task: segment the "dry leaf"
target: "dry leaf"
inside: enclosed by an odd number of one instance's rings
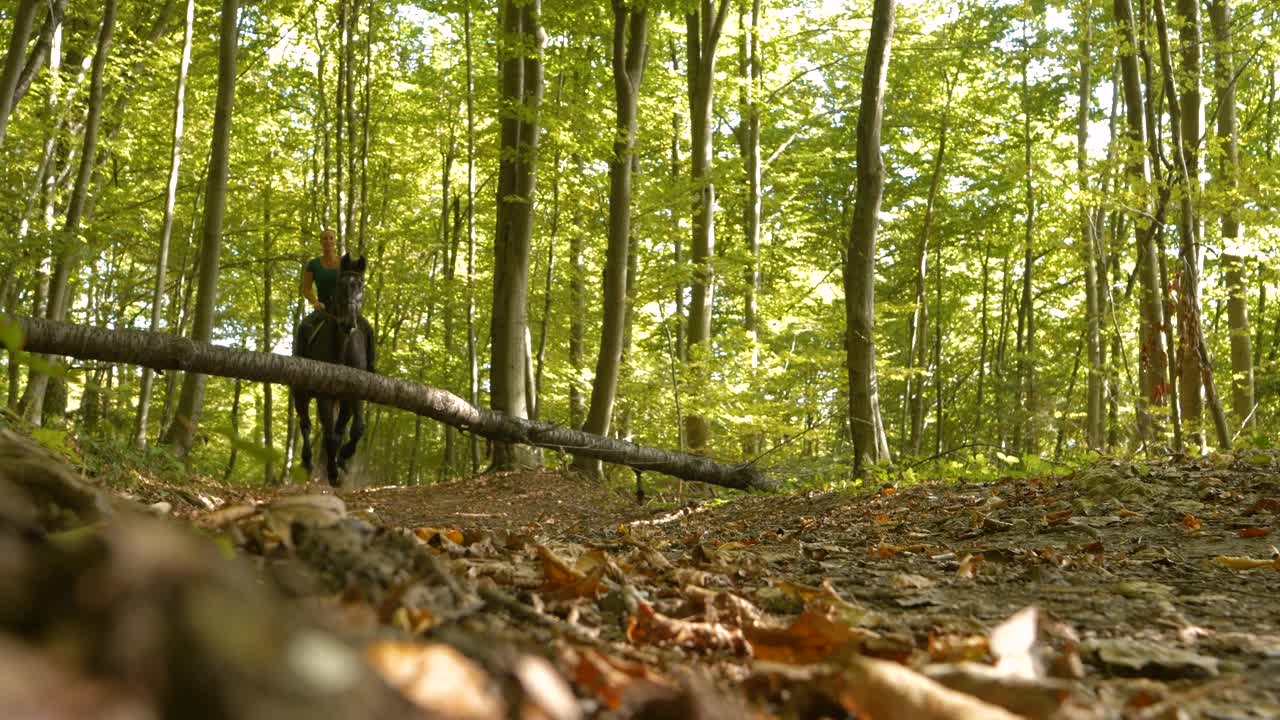
[[[648,603],[639,602],[636,613],[630,616],[626,634],[630,641],[637,644],[650,644],[660,646],[673,646],[702,651],[726,651],[738,654],[748,654],[752,651],[741,630],[711,623],[686,621],[668,617],[656,612]]]
[[[559,599],[569,599],[585,597],[593,598],[605,591],[601,584],[605,569],[605,564],[598,564],[586,575],[568,566],[565,562],[544,546],[538,545],[536,549],[541,559],[544,579],[542,590],[550,595]]]
[[[442,547],[444,539],[455,545],[462,545],[464,542],[464,535],[461,530],[454,528],[434,528],[422,527],[414,530],[413,533],[416,538],[423,543],[437,547]]]
[[[1183,517],[1182,524],[1187,530],[1199,530],[1202,524],[1201,520],[1188,513]]]
[[[928,639],[928,651],[930,659],[934,662],[943,663],[966,661],[977,661],[985,658],[988,653],[988,639],[983,635],[954,633],[936,634],[931,633]]]
[[[984,558],[980,555],[973,555],[969,554],[964,556],[961,560],[956,572],[957,576],[967,578],[972,578],[977,575],[979,566],[984,562]]]
[[[952,665],[930,666],[923,669],[925,675],[949,688],[1005,709],[1030,720],[1049,720],[1073,691],[1073,683],[1057,679],[1034,679],[1010,677],[991,667],[970,662]]]
[[[842,651],[855,650],[870,638],[875,637],[875,633],[831,620],[826,614],[810,610],[799,616],[786,628],[774,628],[755,626],[744,628],[744,633],[751,646],[755,660],[793,664],[807,664],[825,662]]]
[[[854,656],[846,671],[827,680],[828,692],[860,720],[1019,720],[1017,716],[1003,709],[950,689],[901,665],[887,661]]]
[[[641,681],[656,685],[665,685],[666,681],[643,664],[626,662],[618,658],[605,655],[589,647],[565,648],[561,653],[561,663],[566,673],[580,690],[598,700],[611,710],[619,710],[627,691],[635,682]]]
[[[1241,529],[1237,532],[1237,536],[1243,538],[1250,538],[1265,537],[1271,533],[1271,528],[1253,527]]]
[[[1219,556],[1214,559],[1219,564],[1233,570],[1249,570],[1261,568],[1268,568],[1280,570],[1280,558],[1266,559],[1259,559],[1235,556]]]
[[[578,720],[582,713],[574,696],[562,678],[546,659],[532,655],[522,655],[514,664],[513,673],[520,683],[524,696],[519,716],[523,720]]]
[[[381,642],[368,647],[367,654],[370,663],[388,683],[397,688],[409,699],[429,714],[464,720],[500,720],[506,717],[505,705],[482,668],[452,647],[444,644],[418,644],[398,642]]]

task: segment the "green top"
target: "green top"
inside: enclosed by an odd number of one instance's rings
[[[317,257],[310,260],[305,269],[312,273],[317,299],[332,311],[332,303],[337,284],[339,272],[339,268],[329,268],[324,265],[321,258]]]

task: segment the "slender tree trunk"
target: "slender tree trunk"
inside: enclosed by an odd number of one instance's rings
[[[1136,34],[1130,0],[1114,0],[1114,12],[1122,43],[1119,54],[1125,99],[1128,145],[1127,172],[1130,192],[1137,195],[1134,227],[1138,251],[1138,277],[1141,288],[1141,323],[1139,337],[1140,382],[1141,388],[1138,404],[1138,429],[1140,439],[1150,447],[1162,444],[1164,437],[1163,424],[1152,408],[1164,407],[1171,389],[1168,384],[1168,363],[1163,335],[1164,311],[1161,302],[1157,252],[1153,238],[1154,233],[1146,162],[1140,151],[1146,144],[1142,87],[1138,69]]]
[[[1014,393],[1008,381],[1008,333],[1010,325],[1011,282],[1010,259],[1006,253],[1002,259],[1001,292],[1000,310],[1001,319],[995,355],[993,372],[996,384],[996,400],[995,415],[997,419],[997,427],[998,445],[1003,448],[1017,450],[1008,446],[1010,415],[1006,410],[1006,399]]]
[[[499,49],[502,73],[501,154],[497,196],[498,213],[494,241],[494,282],[491,339],[491,408],[517,418],[529,417],[526,381],[528,275],[533,226],[533,209],[536,186],[536,164],[540,130],[540,109],[543,91],[542,50],[544,35],[540,26],[541,0],[519,3],[515,0],[504,0],[503,11],[504,41]],[[506,443],[494,443],[493,468],[508,469],[536,464],[536,458],[526,449]]]
[[[64,23],[65,10],[68,0],[53,0],[48,4],[50,12],[46,15],[36,42],[26,59],[13,91],[12,101],[9,109],[11,113],[26,93],[35,76],[45,63],[46,57],[51,57],[55,35],[60,39]]]
[[[559,221],[561,209],[560,198],[560,184],[562,165],[562,142],[557,142],[554,149],[551,183],[551,205],[547,243],[547,252],[544,276],[544,289],[543,304],[536,355],[536,368],[533,378],[534,395],[535,401],[531,411],[531,420],[541,417],[541,404],[543,385],[545,357],[552,304],[552,294],[554,283],[555,257],[555,248],[559,235]],[[556,82],[555,105],[555,117],[560,117],[563,106],[562,99],[564,84],[564,75],[563,71],[558,74]]]
[[[1178,386],[1180,409],[1179,415],[1188,440],[1198,446],[1203,446],[1204,440],[1201,428],[1202,402],[1202,387],[1196,338],[1201,331],[1199,327],[1200,223],[1195,215],[1179,220],[1180,255],[1193,261],[1189,271],[1185,267],[1178,275]],[[1176,10],[1180,16],[1181,78],[1174,86],[1177,90],[1181,131],[1178,139],[1187,174],[1183,180],[1183,191],[1192,195],[1183,199],[1183,208],[1193,209],[1199,195],[1199,146],[1203,124],[1201,94],[1201,35],[1200,0],[1176,0]],[[1197,325],[1192,328],[1193,316]]]
[[[468,345],[468,400],[473,407],[479,407],[479,374],[478,351],[475,324],[476,307],[475,278],[476,238],[474,223],[475,177],[474,65],[473,61],[471,0],[466,0],[464,12],[464,36],[467,100],[466,106],[467,120],[467,306],[466,314]],[[472,474],[479,473],[481,459],[479,438],[473,434],[469,439]]]
[[[192,331],[192,340],[206,342],[211,340],[216,306],[219,262],[228,180],[229,145],[236,69],[238,0],[222,0],[219,41],[218,81],[200,254],[200,269]],[[185,456],[191,450],[203,405],[206,375],[189,372],[184,378],[174,420],[167,431],[164,442],[173,446],[179,455]]]
[[[1018,368],[1018,395],[1022,404],[1020,416],[1014,432],[1016,451],[1026,454],[1036,454],[1039,450],[1038,428],[1040,420],[1035,376],[1036,352],[1036,331],[1033,293],[1034,243],[1037,202],[1034,184],[1033,143],[1028,75],[1029,58],[1022,63],[1023,139],[1025,172],[1024,179],[1025,214],[1024,233],[1024,258],[1019,309],[1017,362]]]
[[[1100,329],[1101,311],[1098,277],[1098,242],[1094,232],[1093,213],[1089,204],[1088,154],[1087,149],[1089,112],[1092,106],[1091,70],[1092,66],[1092,1],[1086,0],[1081,17],[1080,78],[1079,82],[1077,124],[1077,169],[1081,195],[1080,207],[1081,235],[1085,276],[1086,318],[1086,347],[1088,359],[1088,373],[1086,407],[1086,445],[1091,449],[1100,450],[1103,443],[1103,385],[1104,375]],[[1058,442],[1055,448],[1055,456],[1060,455],[1062,430],[1060,425]]]
[[[989,313],[988,309],[990,280],[989,276],[990,252],[990,237],[984,241],[982,268],[982,285],[980,307],[980,345],[977,371],[978,375],[977,380],[974,427],[974,435],[981,438],[984,425],[987,354],[989,341]]]
[[[358,238],[352,237],[355,233],[355,200],[357,193],[357,169],[356,146],[357,131],[355,119],[355,100],[353,76],[353,67],[356,61],[355,50],[360,0],[350,0],[350,5],[347,9],[346,27],[343,42],[344,59],[343,70],[343,85],[345,96],[339,99],[342,104],[342,111],[345,115],[347,137],[338,139],[346,143],[347,174],[347,186],[345,190],[345,207],[344,224],[347,235],[344,247],[349,252],[357,249]]]
[[[686,346],[686,328],[685,285],[683,280],[684,262],[683,243],[678,240],[673,241],[674,248],[673,259],[677,277],[674,294],[675,306],[674,322],[675,326],[674,356],[683,364],[687,359]],[[678,182],[681,168],[680,155],[681,120],[678,107],[673,107],[670,143],[670,179],[673,185]],[[679,75],[679,56],[676,40],[673,35],[669,40],[669,49],[672,73]],[[678,422],[682,448],[686,447],[684,422],[682,417]],[[670,220],[673,227],[678,222],[672,210]]]
[[[180,58],[175,96],[169,172],[164,211],[162,222],[156,281],[153,291],[150,324],[150,331],[159,331],[163,310],[168,262],[180,172],[182,141],[184,132],[186,84],[191,57],[195,0],[187,0],[183,46]],[[143,368],[134,432],[134,445],[140,448],[145,447],[154,376],[151,368]]]
[[[909,453],[918,456],[921,452],[925,410],[924,391],[927,362],[928,313],[926,290],[927,264],[934,214],[944,166],[953,86],[950,76],[944,74],[947,96],[939,129],[937,149],[935,153],[921,232],[918,240],[915,268],[913,311],[908,317],[908,361],[907,392],[910,420]]]
[[[273,269],[272,254],[273,250],[271,206],[271,184],[269,179],[263,189],[263,300],[261,352],[272,353],[273,341],[273,302],[272,281]],[[274,481],[273,397],[271,383],[265,383],[263,387],[263,417],[262,424],[265,453],[264,472],[264,483],[270,486]]]
[[[848,238],[844,280],[846,315],[846,345],[849,388],[849,419],[855,456],[854,473],[861,475],[866,463],[876,463],[888,457],[887,441],[880,421],[876,365],[874,297],[875,248],[884,179],[884,172],[880,149],[884,94],[895,20],[896,0],[874,0],[872,24],[863,75],[857,127],[857,185],[852,225]]]
[[[1212,365],[1203,336],[1198,289],[1196,248],[1198,244],[1198,225],[1194,211],[1195,185],[1187,159],[1182,112],[1183,108],[1174,79],[1167,24],[1163,0],[1154,0],[1154,5],[1161,51],[1161,63],[1165,81],[1172,135],[1175,143],[1175,174],[1182,190],[1179,226],[1182,277],[1179,314],[1187,319],[1183,333],[1190,346],[1188,364],[1195,368],[1199,382],[1193,386],[1184,385],[1183,395],[1192,394],[1199,396],[1199,386],[1203,385],[1214,422],[1219,448],[1229,450],[1231,446],[1231,437],[1215,388]]]
[[[638,129],[638,98],[647,54],[648,10],[645,4],[628,6],[627,0],[613,0],[614,23],[612,64],[615,95],[615,137],[610,165],[609,225],[602,302],[603,315],[600,345],[588,414],[583,428],[585,432],[605,436],[609,434],[616,398],[622,358],[624,333],[629,313],[627,293],[631,223],[633,152]],[[596,477],[602,476],[602,467],[598,460],[575,458],[575,466]]]
[[[441,233],[446,255],[444,279],[448,294],[445,299],[444,316],[445,371],[449,382],[455,381],[455,362],[456,352],[454,332],[454,314],[455,306],[454,279],[456,271],[460,233],[457,221],[460,212],[458,199],[455,193],[451,199],[451,173],[457,150],[454,130],[451,124],[449,140],[442,164],[442,186]],[[442,482],[449,478],[456,464],[456,431],[451,427],[445,427],[444,449],[439,478]],[[455,220],[452,226],[449,221],[451,206]]]
[[[576,227],[569,233],[570,297],[571,314],[568,347],[569,361],[572,374],[568,388],[569,420],[570,427],[579,428],[585,417],[584,399],[580,385],[580,380],[584,362],[586,301],[583,259],[583,234],[580,227]],[[575,155],[576,166],[580,177],[584,174],[585,167],[581,157]]]
[[[101,116],[104,70],[112,40],[117,9],[117,0],[106,0],[93,63],[87,113],[84,129],[84,141],[74,187],[67,205],[63,242],[67,244],[58,254],[50,284],[47,318],[58,321],[65,320],[70,303],[69,281],[79,258],[82,242],[79,238],[79,230],[92,176]],[[30,403],[27,407],[27,420],[34,425],[42,425],[46,390],[50,381],[48,374],[36,372],[29,379]]]
[[[366,13],[368,25],[364,39],[364,74],[362,96],[360,160],[359,164],[360,178],[359,206],[360,210],[357,253],[363,257],[365,252],[369,213],[368,206],[368,159],[370,143],[370,124],[372,92],[372,52],[374,29],[375,8],[370,0]]]
[[[752,0],[749,25],[742,40],[743,112],[742,142],[747,195],[744,211],[744,231],[746,248],[749,254],[744,302],[744,323],[752,350],[752,369],[758,368],[760,324],[758,302],[761,282],[760,263],[760,249],[762,214],[761,167],[761,117],[760,98],[763,68],[760,56],[760,34],[761,0]],[[747,451],[752,454],[758,452],[758,448],[752,447]]]
[[[335,208],[337,245],[339,253],[345,253],[347,249],[347,237],[349,230],[345,224],[346,216],[344,211],[346,203],[345,167],[345,136],[346,116],[345,99],[346,95],[344,83],[349,76],[346,70],[347,52],[348,0],[338,0],[338,37],[336,79],[336,87],[334,101],[334,116],[335,134],[333,139],[335,160]]]
[[[1217,99],[1217,134],[1224,151],[1217,172],[1216,183],[1225,197],[1221,219],[1221,227],[1224,249],[1222,257],[1228,291],[1228,317],[1230,328],[1233,421],[1239,426],[1255,426],[1253,353],[1246,290],[1246,271],[1244,259],[1240,251],[1240,225],[1236,208],[1239,168],[1239,153],[1236,124],[1235,71],[1233,56],[1232,11],[1230,0],[1211,0],[1210,17],[1214,40],[1215,83]]]
[[[34,23],[36,13],[41,4],[40,0],[19,0],[18,6],[13,16],[14,20],[8,51],[5,57],[3,66],[0,70],[0,147],[3,146],[10,113],[14,105],[15,92],[21,71],[25,63],[26,49]]]
[[[932,367],[935,407],[935,435],[934,452],[936,456],[941,456],[944,444],[943,385],[943,335],[944,331],[942,310],[943,306],[943,283],[945,275],[941,260],[941,242],[937,242],[934,249],[935,300],[936,316],[934,324],[934,337]]]
[[[696,0],[693,10],[686,13],[686,77],[690,108],[691,178],[694,189],[691,214],[693,279],[688,336],[690,368],[697,378],[707,374],[710,361],[714,282],[711,260],[715,254],[715,190],[713,177],[714,87],[716,52],[729,5],[728,0]],[[710,423],[703,414],[689,414],[684,420],[686,441],[694,453],[705,450],[710,439]]]
[[[242,382],[241,378],[235,378],[233,386],[233,401],[230,413],[231,437],[231,447],[226,468],[222,480],[225,484],[230,481],[237,463],[240,437],[240,404],[242,392]]]

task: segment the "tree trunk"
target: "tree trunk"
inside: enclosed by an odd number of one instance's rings
[[[273,266],[272,257],[273,247],[271,231],[271,183],[269,179],[263,189],[263,299],[261,352],[271,353],[273,345],[273,313],[272,282]],[[264,484],[269,485],[274,483],[273,395],[271,383],[266,383],[263,387],[263,414],[262,423],[264,452]],[[268,170],[271,171],[269,153]],[[274,174],[269,171],[268,178]]]
[[[216,305],[219,261],[228,179],[229,146],[236,70],[238,0],[222,0],[219,41],[218,80],[199,265],[199,279],[191,339],[202,342],[208,342],[212,336]],[[191,449],[203,405],[206,377],[198,373],[186,373],[174,419],[163,441],[173,446],[179,455],[185,456]]]
[[[442,188],[441,233],[446,255],[444,281],[449,290],[445,299],[444,316],[445,375],[449,383],[456,382],[455,361],[457,351],[454,333],[455,298],[454,287],[460,237],[458,222],[460,215],[459,201],[455,193],[451,204],[450,181],[452,167],[456,154],[456,146],[454,130],[451,124],[449,141],[442,165]],[[457,459],[456,442],[456,433],[452,427],[446,427],[443,454],[439,477],[441,481],[447,480],[454,471]],[[449,215],[451,205],[455,221],[450,226]]]
[[[410,411],[491,439],[498,443],[518,443],[560,450],[572,448],[574,453],[683,479],[740,489],[775,490],[778,486],[753,465],[723,465],[699,456],[645,447],[475,407],[449,392],[340,365],[275,354],[258,353],[144,331],[103,329],[37,319],[22,317],[14,318],[25,334],[23,350],[97,360],[145,365],[166,370],[181,368],[190,373],[214,374],[251,381],[274,382],[317,394],[360,399]]]
[[[609,434],[616,397],[623,349],[623,337],[629,310],[627,293],[632,195],[632,159],[638,128],[638,97],[647,54],[648,10],[644,4],[628,7],[626,0],[613,0],[614,25],[612,66],[615,93],[616,127],[610,166],[609,226],[602,301],[603,318],[600,344],[587,419],[583,427],[584,432],[605,436]],[[600,462],[585,458],[575,458],[575,467],[596,477],[602,474]]]
[[[106,0],[93,61],[88,108],[84,129],[84,141],[74,187],[68,201],[64,229],[64,247],[58,254],[50,283],[50,292],[46,316],[52,320],[64,320],[70,303],[69,282],[78,260],[81,249],[79,230],[93,172],[103,96],[103,77],[107,58],[111,45],[117,8],[117,0]],[[27,420],[34,425],[42,425],[46,389],[50,381],[48,374],[36,372],[29,377],[30,403],[27,408]]]
[[[973,428],[973,434],[978,437],[982,437],[985,407],[984,401],[986,378],[987,355],[989,340],[989,319],[988,315],[989,291],[990,238],[984,240],[982,267],[982,285],[980,307],[980,345],[977,372],[978,372],[974,423]]]
[[[4,64],[0,71],[0,147],[3,147],[9,115],[14,105],[14,96],[21,71],[25,61],[26,49],[34,23],[36,12],[41,4],[40,0],[20,0],[14,16],[14,21],[9,47],[4,60]]]
[[[1214,422],[1219,449],[1230,450],[1231,439],[1214,383],[1212,365],[1203,336],[1198,290],[1198,264],[1196,256],[1198,241],[1198,225],[1194,211],[1195,183],[1192,177],[1186,148],[1182,112],[1183,108],[1174,79],[1167,24],[1163,0],[1154,0],[1154,4],[1172,135],[1174,140],[1175,174],[1182,190],[1179,226],[1182,279],[1179,307],[1181,335],[1186,339],[1181,341],[1190,345],[1186,363],[1195,369],[1199,381],[1193,385],[1183,384],[1183,396],[1195,394],[1198,400],[1192,407],[1199,413],[1199,387],[1203,385]],[[1185,317],[1185,329],[1181,319]],[[1198,99],[1198,78],[1196,95]]]
[[[195,0],[187,0],[183,47],[179,63],[177,85],[175,93],[174,116],[168,182],[162,223],[156,281],[153,291],[150,324],[150,331],[159,332],[163,307],[169,254],[180,173],[181,152],[185,115],[185,91],[191,57]],[[134,432],[134,445],[140,448],[146,447],[148,421],[154,376],[151,368],[143,368]]]
[[[1103,443],[1103,383],[1104,375],[1100,329],[1101,303],[1099,295],[1097,239],[1094,232],[1093,213],[1089,204],[1088,154],[1087,149],[1089,113],[1092,105],[1091,71],[1092,67],[1092,1],[1085,0],[1082,18],[1077,124],[1077,169],[1081,195],[1080,208],[1081,234],[1085,275],[1086,319],[1086,349],[1088,358],[1086,412],[1086,444],[1089,449],[1100,450]],[[1060,455],[1062,431],[1060,425],[1058,442],[1055,448],[1055,456]]]
[[[691,178],[694,189],[691,212],[693,280],[689,319],[688,340],[690,368],[697,378],[709,374],[714,283],[712,260],[715,253],[715,190],[713,178],[714,86],[716,52],[729,5],[728,0],[697,0],[693,12],[686,12],[686,79],[690,106]],[[684,418],[686,442],[694,452],[705,450],[710,438],[710,423],[705,416],[695,413]]]
[[[869,42],[863,74],[857,128],[857,183],[852,224],[848,239],[844,275],[847,367],[849,386],[849,419],[855,456],[854,473],[861,476],[866,463],[876,463],[888,457],[887,441],[880,421],[876,363],[874,301],[875,249],[884,179],[884,171],[880,150],[883,103],[895,18],[896,0],[875,0]]]
[[[240,442],[240,403],[242,392],[242,382],[241,378],[236,378],[233,385],[233,401],[230,414],[231,435],[230,433],[231,447],[227,465],[222,478],[223,483],[229,482],[233,474],[238,458],[238,453]]]
[[[1137,274],[1141,288],[1141,325],[1139,337],[1140,382],[1141,390],[1137,405],[1139,438],[1151,448],[1164,441],[1163,422],[1151,408],[1164,406],[1171,389],[1168,384],[1168,363],[1163,335],[1164,313],[1161,302],[1157,252],[1153,239],[1154,229],[1148,185],[1147,163],[1140,150],[1147,144],[1141,82],[1138,70],[1136,34],[1130,0],[1114,0],[1114,13],[1121,35],[1122,44],[1119,53],[1123,86],[1129,155],[1126,165],[1126,173],[1129,179],[1129,191],[1138,195],[1134,223],[1139,265]]]
[[[763,70],[760,54],[760,34],[761,0],[751,0],[750,26],[744,29],[745,36],[742,41],[743,120],[742,125],[742,143],[747,196],[744,208],[744,232],[748,261],[744,302],[744,323],[751,346],[752,368],[758,367],[760,340],[760,323],[758,305],[761,281],[760,264],[760,249],[762,214],[761,167],[761,115],[760,98]],[[750,453],[758,452],[758,448],[751,448]]]
[[[467,100],[466,104],[467,124],[467,302],[466,315],[468,351],[468,400],[473,407],[479,407],[479,374],[478,351],[475,324],[476,305],[475,280],[476,238],[474,223],[475,167],[474,68],[473,61],[471,0],[466,0],[464,12],[464,35]],[[479,473],[481,458],[478,436],[472,435],[469,441],[472,474]]]
[[[1178,274],[1178,397],[1180,405],[1180,418],[1188,441],[1198,446],[1205,445],[1201,425],[1203,404],[1196,336],[1202,331],[1199,327],[1200,224],[1197,216],[1179,219],[1180,256],[1193,259],[1190,271],[1185,268]],[[1176,11],[1181,17],[1179,29],[1181,63],[1179,81],[1175,85],[1178,97],[1181,130],[1178,139],[1187,174],[1182,185],[1191,196],[1184,199],[1183,208],[1193,208],[1199,196],[1199,146],[1202,128],[1201,77],[1201,46],[1202,36],[1199,0],[1176,0]]]
[[[920,236],[918,240],[915,268],[913,311],[908,318],[908,356],[907,395],[910,419],[909,454],[918,456],[921,452],[925,410],[924,393],[927,359],[928,313],[926,291],[926,282],[929,247],[938,192],[940,187],[945,159],[953,85],[950,76],[943,76],[948,93],[939,129],[938,144],[935,154]]]
[[[1033,145],[1027,59],[1022,66],[1024,157],[1025,171],[1024,183],[1025,194],[1024,257],[1019,322],[1019,348],[1018,359],[1019,393],[1023,403],[1020,421],[1014,430],[1025,430],[1020,443],[1015,443],[1019,452],[1026,454],[1038,454],[1038,431],[1040,422],[1036,381],[1036,330],[1033,288],[1034,246],[1037,201],[1034,184]]]
[[[1230,0],[1211,0],[1210,16],[1214,39],[1215,82],[1217,98],[1217,134],[1224,151],[1215,180],[1224,197],[1221,227],[1224,250],[1222,257],[1228,291],[1228,317],[1230,328],[1232,383],[1232,407],[1235,423],[1240,426],[1255,426],[1253,353],[1246,292],[1246,271],[1244,259],[1240,253],[1240,230],[1236,207],[1239,167],[1239,154],[1236,123],[1235,72],[1233,57],[1232,12]]]
[[[570,302],[571,312],[568,345],[569,362],[572,373],[568,390],[569,414],[569,426],[575,428],[580,427],[585,415],[583,395],[580,386],[580,380],[584,362],[585,331],[584,327],[586,311],[585,284],[583,261],[583,233],[581,227],[575,227],[570,234],[569,262],[570,266]],[[574,156],[579,178],[585,174],[585,166],[580,156]]]
[[[491,336],[491,408],[516,418],[529,417],[525,367],[526,355],[528,275],[532,237],[540,111],[543,89],[542,49],[545,35],[540,26],[541,0],[520,3],[515,0],[503,0],[503,42],[500,49],[502,80],[500,165],[497,194],[497,219],[494,241],[494,270]],[[526,450],[506,442],[494,445],[493,468],[506,469],[535,465],[537,460]]]
[[[54,48],[55,34],[60,40],[64,22],[65,11],[68,0],[53,0],[49,5],[50,13],[46,15],[36,42],[27,57],[16,83],[10,108],[11,113],[28,90],[36,74],[42,67],[47,57],[52,57],[51,52]]]

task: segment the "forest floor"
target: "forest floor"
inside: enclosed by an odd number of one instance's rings
[[[287,599],[363,649],[376,670],[429,717],[866,718],[1280,718],[1280,556],[1272,533],[1280,527],[1280,452],[1245,452],[1154,463],[1104,460],[1066,477],[977,483],[933,482],[861,492],[810,492],[692,502],[682,508],[638,506],[632,495],[555,471],[493,474],[427,487],[373,487],[330,494],[317,487],[250,490],[196,482],[177,486],[141,480],[128,488],[132,499],[204,529],[254,565]]]

